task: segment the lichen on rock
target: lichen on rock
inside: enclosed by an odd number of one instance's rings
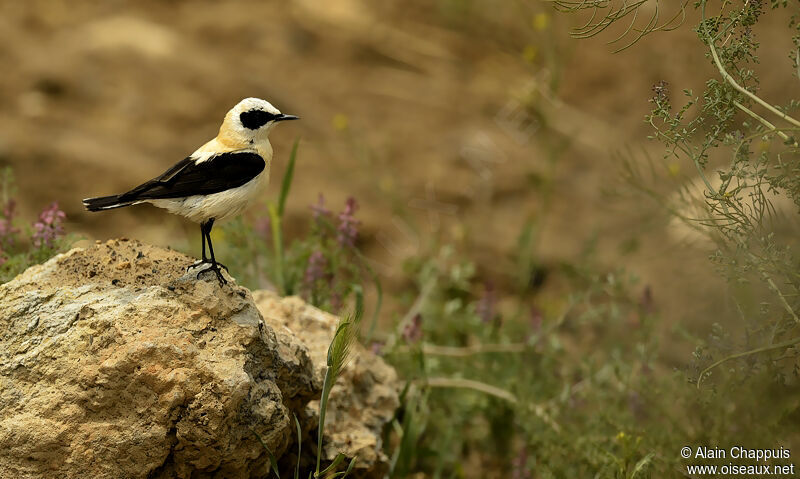
[[[213,276],[198,280],[195,273],[185,273],[193,259],[174,251],[125,240],[115,240],[85,248],[77,248],[32,268],[0,288],[0,451],[0,477],[123,478],[268,477],[269,459],[256,433],[278,458],[295,441],[292,413],[301,415],[321,389],[319,351],[290,330],[275,330],[273,311],[255,303],[249,290],[232,284],[221,288]],[[384,406],[396,406],[396,386],[386,385],[395,395]],[[301,299],[276,299],[276,309],[282,300],[302,304]],[[395,380],[383,373],[385,381]]]

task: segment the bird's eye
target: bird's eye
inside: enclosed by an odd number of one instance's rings
[[[256,130],[273,120],[277,117],[277,115],[257,109],[247,111],[240,113],[240,121],[245,128],[252,130]]]

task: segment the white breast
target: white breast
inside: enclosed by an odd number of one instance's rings
[[[268,182],[270,170],[266,169],[250,181],[242,186],[221,192],[208,195],[197,195],[184,198],[149,200],[151,204],[165,209],[171,213],[183,216],[194,222],[201,223],[213,218],[218,222],[237,215],[244,211],[258,194],[263,184]]]

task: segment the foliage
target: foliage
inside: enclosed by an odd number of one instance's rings
[[[380,308],[381,298],[381,286],[375,274],[364,259],[357,246],[360,221],[355,217],[359,206],[353,197],[347,198],[343,210],[336,215],[326,207],[324,196],[320,193],[316,204],[309,207],[312,213],[307,235],[293,239],[288,245],[284,245],[283,234],[284,211],[291,184],[298,143],[296,141],[283,181],[277,207],[273,205],[268,206],[269,216],[256,219],[255,236],[242,218],[224,225],[224,233],[228,246],[240,252],[234,257],[243,259],[242,263],[236,265],[236,270],[245,272],[243,283],[251,287],[258,287],[272,283],[284,294],[298,294],[315,306],[337,314],[356,294],[365,284],[372,284],[378,293],[373,322]]]
[[[355,290],[356,298],[355,313],[350,317],[342,317],[337,325],[333,340],[329,346],[326,364],[327,368],[323,383],[319,408],[319,418],[315,477],[326,477],[330,471],[335,471],[339,463],[345,458],[340,453],[330,465],[321,471],[320,469],[322,454],[325,420],[331,390],[350,358],[350,351],[357,338],[363,313],[363,297],[358,286]],[[352,458],[351,462],[346,471],[341,474],[343,478],[353,467],[357,458]]]
[[[64,224],[66,217],[65,213],[59,209],[57,202],[53,202],[42,210],[37,219],[28,225],[19,221],[16,201],[14,197],[16,193],[11,168],[5,168],[0,173],[0,229],[0,284],[9,281],[31,265],[41,263],[58,253],[65,251],[75,239],[65,235]]]
[[[288,248],[284,247],[283,221],[286,203],[290,192],[299,141],[294,144],[282,183],[277,205],[268,204],[269,217],[260,220],[259,235],[251,235],[241,219],[224,229],[230,245],[240,251],[237,257],[245,257],[254,262],[241,267],[243,271],[250,270],[259,273],[259,259],[267,259],[267,277],[273,279],[283,295],[298,292],[307,300],[316,306],[338,313],[351,295],[355,300],[354,314],[340,319],[327,353],[327,367],[320,398],[316,461],[316,468],[309,473],[309,477],[346,478],[354,467],[357,459],[353,457],[344,471],[336,471],[345,458],[341,453],[326,468],[321,468],[325,419],[333,386],[349,360],[351,348],[359,334],[364,307],[362,280],[366,274],[371,274],[379,294],[375,317],[380,309],[380,286],[376,277],[364,262],[356,246],[359,221],[355,217],[357,204],[354,198],[348,198],[343,211],[338,215],[336,224],[331,212],[325,208],[324,197],[320,193],[318,205],[310,207],[313,211],[311,231],[306,239],[292,241]],[[298,453],[294,479],[301,478],[302,437],[300,425],[296,417]],[[258,434],[253,432],[269,454],[272,474],[280,478],[275,456]],[[272,250],[268,245],[272,238]]]
[[[697,345],[693,365],[686,375],[701,389],[693,399],[710,412],[701,421],[706,430],[704,444],[732,443],[731,416],[710,406],[714,405],[741,413],[733,421],[749,432],[748,443],[756,443],[755,437],[795,438],[795,434],[784,426],[785,417],[795,417],[800,409],[800,396],[797,391],[800,362],[797,346],[800,342],[800,285],[797,274],[798,261],[796,208],[800,205],[800,182],[798,178],[798,99],[790,99],[782,105],[761,97],[758,70],[760,44],[755,38],[759,23],[770,9],[782,14],[793,44],[787,65],[769,65],[769,82],[798,76],[798,47],[800,40],[797,4],[779,0],[769,2],[748,0],[711,2],[702,0],[694,2],[701,19],[695,31],[718,75],[708,80],[701,94],[685,89],[681,95],[672,95],[668,83],[659,81],[653,88],[652,111],[645,119],[654,130],[653,138],[662,142],[666,148],[664,158],[669,165],[684,163],[690,165],[702,182],[704,207],[698,212],[662,196],[636,168],[626,165],[629,183],[657,200],[672,215],[706,237],[714,247],[711,259],[730,286],[729,300],[736,315],[719,314],[707,339],[691,338]],[[684,202],[691,198],[686,189],[679,196]],[[795,208],[778,207],[793,203]]]
[[[800,285],[796,274],[798,259],[793,239],[776,233],[775,224],[788,219],[779,217],[772,203],[786,196],[800,207],[800,184],[797,180],[798,144],[794,138],[800,125],[790,114],[797,110],[798,102],[793,100],[777,108],[757,96],[759,80],[753,67],[758,61],[758,47],[753,30],[766,9],[763,2],[724,2],[715,16],[707,17],[707,1],[696,2],[703,18],[696,30],[720,76],[709,80],[701,97],[684,90],[686,102],[675,111],[668,91],[661,85],[652,100],[654,107],[647,120],[654,128],[654,137],[666,144],[668,157],[687,161],[694,166],[705,187],[707,214],[704,218],[686,220],[700,222],[717,246],[712,259],[729,281],[734,293],[731,298],[741,315],[737,322],[745,324],[741,352],[713,362],[713,367],[738,358],[748,358],[758,362],[759,367],[772,369],[779,381],[796,382],[797,371],[782,371],[786,353],[797,359],[795,346],[800,340],[798,312],[800,308]],[[707,363],[725,351],[715,347],[703,346],[696,355]],[[717,178],[709,175],[713,159],[723,154],[729,157],[728,163],[717,166]],[[754,366],[742,360],[738,365],[739,372],[747,376]],[[798,30],[795,13],[788,21],[796,42]],[[771,9],[786,8],[786,2],[772,1]],[[796,57],[791,73],[796,74]]]
[[[628,21],[623,31],[607,43],[614,44],[622,42],[622,46],[618,47],[614,52],[619,52],[632,46],[645,36],[653,32],[674,30],[684,23],[686,16],[686,10],[689,0],[682,0],[675,2],[663,2],[659,0],[638,0],[632,1],[618,0],[548,0],[557,10],[568,13],[574,13],[584,11],[590,11],[591,15],[586,22],[572,29],[571,35],[576,38],[590,38],[603,32],[616,23]],[[639,15],[643,10],[645,21],[639,21]],[[663,8],[666,3],[668,14],[664,17]]]
[[[626,164],[628,181],[652,197],[671,214],[703,234],[716,246],[710,258],[729,283],[734,316],[721,310],[707,337],[697,337],[698,328],[663,324],[653,290],[622,269],[610,269],[597,263],[591,254],[551,267],[548,272],[558,286],[539,293],[531,279],[537,267],[536,223],[523,224],[513,262],[520,270],[504,272],[505,277],[488,278],[453,246],[441,245],[421,252],[405,266],[411,285],[399,294],[406,299],[407,310],[373,346],[403,377],[402,405],[385,436],[391,463],[389,477],[407,477],[421,472],[430,477],[480,477],[483,471],[512,478],[597,477],[631,478],[670,477],[686,474],[679,453],[682,446],[791,447],[800,440],[791,423],[800,410],[797,388],[800,296],[794,238],[779,231],[783,220],[772,203],[786,197],[800,207],[800,181],[797,176],[797,100],[778,106],[759,97],[758,43],[753,32],[766,10],[797,8],[784,1],[721,0],[712,16],[706,1],[695,2],[702,19],[695,30],[719,76],[708,80],[701,94],[686,90],[680,103],[664,81],[653,86],[652,111],[646,119],[665,148],[665,162],[690,164],[703,183],[705,206],[696,216],[650,185],[639,169]],[[336,234],[352,223],[328,212],[320,200],[307,237],[292,240],[286,250],[288,278],[309,299],[333,310],[332,296],[364,285],[364,270],[340,272],[329,265],[354,263],[335,258],[342,253],[359,260],[358,242],[341,242]],[[688,2],[673,4],[679,14],[660,17],[659,1],[618,2],[604,1],[554,2],[561,11],[593,10],[593,20],[576,30],[577,36],[593,36],[624,20],[625,49],[650,32],[670,30],[682,22]],[[797,76],[800,31],[794,14],[787,18],[796,51],[789,54],[791,74]],[[665,354],[665,344],[697,347],[693,356],[679,362]],[[638,11],[656,4],[655,14],[637,26]],[[348,205],[342,214],[349,219],[356,208]]]
[[[532,469],[542,477],[588,477],[600,473],[600,477],[646,477],[658,461],[660,470],[666,470],[665,459],[652,453],[663,437],[646,435],[647,423],[662,421],[648,411],[651,400],[658,397],[653,382],[657,346],[652,326],[657,317],[647,293],[633,294],[635,280],[620,271],[596,276],[589,267],[581,271],[565,265],[561,273],[571,279],[570,293],[549,303],[531,305],[524,295],[503,296],[505,313],[484,286],[477,288],[474,266],[456,258],[451,248],[445,248],[433,258],[420,258],[409,266],[420,294],[415,312],[396,328],[383,353],[409,380],[410,387],[404,392],[405,408],[393,424],[401,438],[393,459],[392,477],[405,477],[415,471],[462,471],[465,456],[477,455],[483,469],[502,473],[503,477],[529,477]],[[666,387],[674,386],[672,375],[667,375]]]
[[[363,312],[363,298],[359,289],[357,289],[355,311],[351,316],[342,317],[337,325],[335,333],[327,351],[326,371],[322,388],[318,414],[319,418],[315,469],[309,472],[308,478],[317,478],[344,479],[351,473],[356,463],[357,458],[353,457],[344,471],[336,471],[346,458],[343,454],[337,455],[334,460],[321,470],[325,419],[329,403],[329,395],[337,379],[350,359],[350,351],[357,337]],[[294,422],[296,426],[297,460],[294,470],[294,479],[301,479],[302,437],[302,431],[298,419],[294,415]],[[253,431],[258,440],[267,452],[270,460],[270,471],[279,479],[281,477],[277,464],[277,460],[274,454],[259,435]]]

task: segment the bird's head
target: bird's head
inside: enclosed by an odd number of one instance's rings
[[[281,121],[299,119],[295,116],[283,114],[269,102],[256,98],[246,98],[233,107],[227,114],[220,130],[220,136],[249,143],[265,140],[273,126]]]

